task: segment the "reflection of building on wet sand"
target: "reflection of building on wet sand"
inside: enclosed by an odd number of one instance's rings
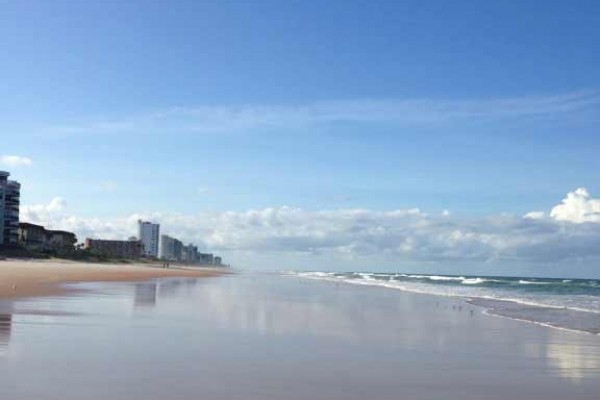
[[[174,296],[180,293],[184,293],[196,284],[196,279],[175,279],[171,280],[165,280],[158,282],[151,282],[139,283],[135,285],[134,300],[135,307],[153,307],[156,305],[158,297]]]
[[[9,344],[12,325],[12,314],[0,314],[0,356],[4,354],[8,351]]]
[[[154,282],[149,283],[140,283],[135,285],[135,290],[134,303],[136,307],[152,307],[156,305],[156,300],[157,288],[158,284]]]
[[[158,289],[160,297],[170,296],[174,296],[180,294],[184,294],[197,284],[197,279],[173,279],[161,281]]]

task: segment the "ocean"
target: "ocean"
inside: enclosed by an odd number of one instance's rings
[[[433,295],[460,298],[471,304],[485,308],[487,313],[504,317],[531,322],[556,328],[600,334],[600,279],[567,279],[499,276],[439,275],[392,273],[354,272],[292,272],[287,274],[305,278],[379,287]]]

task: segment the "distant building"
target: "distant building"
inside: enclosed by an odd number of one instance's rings
[[[18,232],[20,200],[20,185],[17,181],[8,180],[10,173],[4,171],[0,171],[0,245],[17,245],[19,236]]]
[[[161,235],[160,240],[160,250],[159,254],[160,258],[165,261],[182,262],[187,264],[206,265],[222,265],[222,258],[209,253],[200,253],[197,246],[192,244],[185,245],[179,240],[168,235]]]
[[[167,235],[161,235],[160,250],[159,254],[161,259],[169,261],[182,261],[182,257],[183,243],[177,239]]]
[[[159,237],[160,225],[154,223],[138,220],[138,237],[143,246],[143,255],[153,257],[158,257],[159,253]]]
[[[32,251],[57,251],[62,252],[74,250],[78,239],[74,233],[60,230],[48,230],[39,225],[28,223],[19,223],[18,234],[18,244]]]
[[[142,256],[144,247],[142,243],[138,241],[120,240],[111,240],[91,239],[87,238],[85,242],[85,248],[88,249],[92,252],[102,255],[123,258],[138,258]]]
[[[36,251],[42,251],[46,250],[47,242],[48,235],[46,229],[42,226],[29,223],[19,223],[18,236],[18,243],[29,250]]]
[[[198,256],[198,263],[204,265],[212,265],[214,261],[214,257],[213,254],[208,253],[199,253]]]
[[[48,246],[50,250],[65,251],[69,251],[74,250],[75,246],[77,242],[77,238],[75,234],[71,232],[59,230],[48,230],[47,233]]]
[[[188,246],[184,246],[182,250],[182,261],[183,261],[189,264],[193,264],[197,262],[199,257],[199,254],[196,246],[189,244]]]

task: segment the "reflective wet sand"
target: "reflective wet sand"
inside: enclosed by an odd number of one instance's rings
[[[66,297],[50,297],[0,302],[0,399],[303,399],[597,399],[600,391],[600,336],[564,331],[482,314],[480,309],[456,300],[384,289],[304,280],[290,277],[245,274],[213,278],[191,279],[168,279],[142,283],[98,283],[77,285],[88,290]]]

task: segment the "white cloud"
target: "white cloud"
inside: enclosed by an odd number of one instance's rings
[[[27,222],[37,224],[51,224],[57,220],[61,215],[67,203],[60,197],[55,197],[48,204],[26,205],[22,205],[20,208],[20,220],[23,222]]]
[[[429,126],[456,120],[497,119],[516,118],[531,116],[550,116],[573,112],[591,107],[597,107],[600,103],[600,93],[592,92],[574,92],[560,95],[457,100],[437,99],[407,99],[385,100],[361,99],[317,102],[287,106],[269,105],[260,105],[176,107],[152,113],[128,116],[107,121],[89,121],[76,124],[53,126],[47,129],[44,134],[52,133],[58,135],[85,134],[149,134],[166,131],[184,133],[217,133],[246,131],[254,129],[283,128],[292,128],[339,122],[384,122],[388,123]]]
[[[244,254],[243,262],[250,264],[268,258],[280,263],[286,260],[325,260],[342,263],[359,261],[368,266],[390,260],[396,263],[436,263],[440,265],[474,263],[479,265],[498,262],[517,263],[531,263],[543,266],[554,263],[570,264],[600,258],[600,224],[579,224],[557,218],[556,207],[552,212],[553,218],[543,218],[543,213],[533,212],[523,217],[506,215],[483,218],[465,219],[443,214],[429,214],[417,209],[382,211],[359,209],[346,209],[313,211],[290,207],[269,208],[239,212],[205,212],[191,215],[168,213],[141,214],[105,219],[79,217],[66,212],[64,201],[56,197],[49,204],[23,207],[23,220],[51,225],[55,229],[75,231],[82,242],[87,236],[111,239],[125,239],[135,233],[137,218],[160,221],[162,232],[199,245],[201,249],[224,254]],[[569,194],[563,204],[571,205],[571,198],[584,199],[586,204],[593,201],[585,191],[579,190]],[[589,211],[576,215],[585,215],[589,218]]]
[[[527,219],[540,219],[545,218],[545,212],[541,211],[533,211],[526,213],[523,217]]]
[[[117,187],[117,183],[111,180],[107,180],[105,181],[100,182],[99,187],[100,190],[107,193],[112,193],[116,191]]]
[[[568,221],[577,223],[592,222],[600,222],[600,199],[592,198],[587,189],[583,188],[578,188],[575,191],[568,193],[566,198],[562,200],[562,203],[554,207],[551,211],[550,215],[557,220]]]
[[[198,195],[203,195],[207,194],[212,190],[207,186],[201,186],[197,187],[197,191],[196,189]]]
[[[91,217],[80,217],[69,212],[66,202],[60,197],[56,197],[46,204],[26,205],[22,205],[20,211],[20,221],[43,225],[50,229],[60,229],[75,232],[81,242],[87,237],[100,237],[108,239],[125,239],[135,233],[137,216],[132,216],[129,218],[122,218],[118,217],[114,218],[103,219]]]
[[[33,163],[31,159],[27,157],[20,156],[14,155],[1,155],[0,158],[0,164],[10,167],[30,166]]]

